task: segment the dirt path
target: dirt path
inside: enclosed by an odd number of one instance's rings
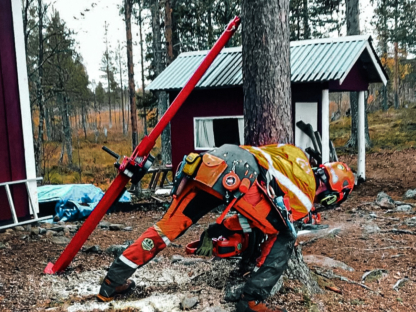
[[[416,235],[392,233],[393,228],[416,232],[416,227],[409,221],[416,216],[415,206],[409,211],[388,211],[372,204],[378,192],[383,191],[392,196],[394,200],[399,200],[407,189],[416,189],[416,150],[385,154],[367,155],[367,182],[357,187],[350,198],[339,210],[324,213],[323,223],[340,230],[314,240],[314,236],[302,236],[298,240],[302,246],[304,255],[314,255],[325,256],[343,262],[355,270],[351,272],[336,268],[332,269],[333,273],[361,283],[361,277],[367,270],[382,269],[387,271],[364,282],[371,290],[337,279],[329,279],[317,274],[318,283],[322,286],[338,287],[342,294],[327,290],[321,295],[311,296],[305,292],[298,281],[285,280],[283,289],[268,301],[273,306],[283,306],[290,311],[416,311],[414,296],[416,285]],[[158,255],[158,259],[137,272],[134,277],[141,286],[131,297],[119,299],[115,305],[97,305],[92,297],[96,292],[101,279],[114,257],[104,253],[90,253],[80,252],[71,266],[72,270],[61,276],[45,276],[41,273],[48,262],[56,259],[65,247],[53,243],[43,235],[32,235],[28,232],[0,233],[0,311],[78,311],[104,309],[139,311],[180,311],[179,302],[182,296],[197,297],[199,301],[193,311],[206,311],[210,307],[220,307],[226,311],[233,311],[233,303],[224,302],[224,286],[229,274],[233,278],[233,263],[226,262],[196,261],[186,264],[182,261],[172,264],[171,258],[174,254],[185,256],[184,249],[186,243],[197,238],[205,226],[216,218],[216,214],[209,214],[172,245]],[[133,231],[112,231],[104,229],[96,229],[87,242],[88,246],[97,245],[103,250],[114,244],[121,244],[125,241],[135,239],[148,227],[162,216],[162,211],[149,212],[134,211],[127,213],[117,213],[105,216],[105,220],[112,223],[121,223],[132,227]],[[328,276],[328,268],[310,264],[311,271]],[[397,291],[392,289],[394,284],[405,277],[409,280]],[[344,156],[345,161],[355,168],[356,162],[354,157]],[[162,306],[169,302],[171,306]]]

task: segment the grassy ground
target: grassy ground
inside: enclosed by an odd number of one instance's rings
[[[102,128],[107,127],[107,138],[101,130],[96,144],[94,131],[88,130],[86,140],[84,136],[83,129],[73,128],[73,165],[70,169],[66,157],[61,165],[59,159],[61,151],[61,142],[46,142],[45,147],[45,154],[43,166],[44,170],[44,181],[48,184],[90,183],[98,186],[105,190],[117,173],[114,167],[114,159],[100,148],[105,145],[119,154],[129,156],[131,152],[131,134],[123,135],[118,111],[114,111],[113,116],[113,127],[109,129],[109,112],[101,112],[101,120]],[[370,137],[372,142],[372,147],[368,152],[377,152],[383,150],[401,150],[411,148],[416,148],[416,106],[396,110],[392,108],[385,112],[379,111],[368,115]],[[344,117],[330,124],[330,135],[339,153],[355,153],[355,151],[345,149],[344,146],[349,139],[351,128],[351,117]],[[151,153],[156,157],[160,152],[160,139]],[[139,137],[143,137],[143,130],[139,131]],[[145,186],[150,177],[143,180]]]
[[[367,152],[376,152],[387,149],[390,150],[401,150],[416,147],[416,105],[406,108],[397,109],[391,108],[387,112],[379,111],[368,115],[369,131],[370,137],[372,144],[371,149]],[[342,148],[347,142],[350,136],[351,126],[351,117],[344,117],[330,124],[330,136],[335,145],[340,152],[346,151]]]
[[[83,129],[77,129],[74,125],[73,132],[73,154],[72,161],[73,165],[69,167],[67,157],[65,156],[62,163],[59,163],[62,145],[60,142],[46,142],[44,149],[44,161],[42,165],[44,172],[44,183],[49,184],[92,183],[106,191],[112,179],[116,176],[117,172],[114,166],[115,159],[101,149],[105,145],[120,155],[130,156],[132,152],[131,136],[131,132],[125,135],[122,132],[122,126],[119,120],[119,111],[112,112],[113,125],[111,129],[109,127],[109,116],[108,112],[101,112],[101,120],[102,128],[107,127],[107,138],[104,134],[104,130],[101,130],[97,141],[93,130],[88,130],[86,139],[85,140]],[[160,140],[158,140],[155,147],[152,151],[152,155],[156,156],[160,154]],[[145,185],[151,177],[146,177],[143,181]],[[143,131],[139,130],[139,138],[143,137]]]

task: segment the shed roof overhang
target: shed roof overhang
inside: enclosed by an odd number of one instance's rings
[[[356,74],[361,74],[364,84],[379,82],[386,84],[388,79],[380,61],[375,52],[369,34],[360,36],[350,36],[344,37],[295,41],[290,43],[291,63],[291,77],[292,83],[309,83],[324,82],[329,84],[331,91],[352,91],[348,81],[356,79]],[[220,54],[196,86],[197,89],[206,89],[242,86],[243,82],[242,69],[242,51],[241,47],[223,49]],[[182,52],[176,60],[161,73],[146,89],[151,91],[172,90],[181,90],[187,81],[209,51]]]

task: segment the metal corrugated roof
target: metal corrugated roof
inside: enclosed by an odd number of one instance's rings
[[[387,82],[387,77],[377,57],[371,44],[371,38],[368,34],[364,36],[350,36],[337,38],[317,39],[290,42],[291,81],[296,83],[307,82],[316,82],[338,80],[342,82],[358,59],[362,56],[362,61],[371,64],[366,70],[371,71],[368,76],[371,82]],[[243,85],[242,66],[242,51],[240,46],[234,48],[224,48],[197,85],[196,88],[213,88]],[[181,53],[172,64],[165,69],[146,89],[151,91],[160,90],[178,90],[182,88],[202,61],[208,51]]]

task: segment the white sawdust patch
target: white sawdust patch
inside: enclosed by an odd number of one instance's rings
[[[106,311],[110,309],[119,309],[121,310],[129,308],[133,308],[140,309],[141,312],[180,312],[180,298],[175,295],[155,295],[139,300],[135,301],[116,301],[109,303],[90,302],[82,304],[78,303],[73,305],[68,308],[68,312],[85,311],[92,311],[97,310],[102,311]]]
[[[191,282],[192,276],[191,272],[202,272],[211,269],[211,265],[206,263],[197,262],[190,266],[184,266],[179,263],[171,264],[169,259],[160,257],[158,263],[152,262],[145,266],[137,270],[131,278],[135,281],[136,285],[143,286],[166,286],[173,285],[177,286],[184,285]],[[51,287],[47,290],[50,298],[55,298],[59,300],[63,300],[75,295],[81,297],[98,294],[100,288],[100,284],[108,271],[103,270],[92,270],[79,273],[73,271],[63,275],[46,275],[42,277],[42,282],[51,283]]]
[[[105,270],[92,270],[90,271],[85,271],[80,273],[72,272],[68,274],[62,275],[46,275],[42,277],[42,282],[50,282],[51,286],[48,290],[50,296],[59,299],[65,299],[72,295],[76,295],[85,296],[97,294],[99,290],[101,281],[103,276],[105,276],[106,272]]]

